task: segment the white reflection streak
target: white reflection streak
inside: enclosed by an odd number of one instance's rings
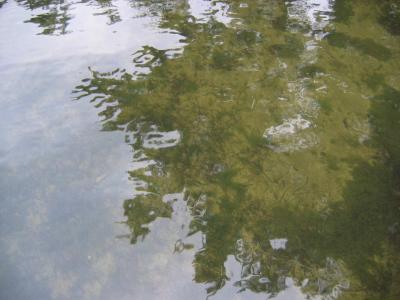
[[[232,18],[228,16],[229,7],[228,4],[219,2],[212,1],[198,0],[187,0],[190,6],[190,10],[191,14],[195,17],[197,22],[205,22],[210,21],[211,17],[215,18],[219,22],[227,25],[231,22]]]
[[[273,250],[284,250],[286,249],[286,245],[288,241],[286,238],[282,238],[278,239],[272,239],[270,240],[270,244]]]
[[[281,124],[267,128],[263,136],[269,142],[268,147],[274,151],[279,152],[287,152],[305,149],[313,146],[317,143],[317,139],[312,133],[304,136],[298,136],[304,130],[308,128],[313,127],[311,119],[316,118],[318,113],[318,102],[310,95],[311,91],[307,88],[307,84],[311,79],[303,76],[292,81],[288,82],[288,91],[294,100],[294,107],[296,108],[295,117],[284,119]],[[301,55],[301,63],[300,67],[316,63],[318,56],[318,42],[327,34],[323,31],[329,24],[332,16],[334,0],[297,0],[295,1],[286,2],[288,14],[288,30],[294,34],[298,32],[299,28],[311,28],[304,35],[309,38]],[[288,65],[279,60],[279,65],[286,66]],[[285,66],[283,69],[287,71]]]
[[[143,147],[149,149],[158,149],[174,147],[175,146],[180,142],[181,138],[180,132],[177,130],[164,132],[158,131],[155,130],[147,133],[144,138]]]
[[[133,160],[130,167],[131,172],[139,171],[142,170],[144,175],[149,177],[154,175],[152,171],[156,171],[159,175],[163,174],[163,164],[159,161],[151,159],[146,155],[145,149],[151,149],[162,150],[167,148],[171,148],[179,144],[181,140],[181,134],[178,130],[166,131],[160,131],[157,126],[153,125],[150,127],[150,131],[145,132],[141,132],[140,125],[137,130],[130,134],[127,124],[125,130],[127,137],[127,142],[135,143],[140,135],[142,140],[141,145],[138,149],[133,149]],[[134,195],[146,195],[151,193],[145,190],[148,188],[148,182],[133,175],[130,179],[134,182]]]

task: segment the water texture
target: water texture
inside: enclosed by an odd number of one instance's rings
[[[0,299],[230,299],[323,300],[400,299],[400,2],[396,0],[289,0],[216,1],[212,0],[0,0],[0,251]]]

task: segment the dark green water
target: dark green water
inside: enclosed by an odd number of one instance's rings
[[[364,0],[226,1],[144,1],[21,1],[3,0],[0,5],[0,205],[0,299],[263,299],[292,300],[303,299],[400,299],[400,2]]]

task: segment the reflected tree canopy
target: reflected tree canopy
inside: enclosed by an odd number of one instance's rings
[[[6,5],[7,0],[4,0],[0,1],[0,9],[5,3]]]
[[[173,204],[163,196],[183,191],[186,204],[191,214],[190,234],[202,233],[204,246],[194,256],[195,282],[206,284],[209,295],[217,293],[230,278],[225,265],[228,256],[233,256],[242,267],[241,280],[235,283],[239,291],[247,290],[275,295],[287,287],[289,278],[309,295],[320,295],[327,299],[396,299],[400,297],[399,239],[400,169],[399,112],[400,98],[399,73],[394,71],[399,63],[398,40],[389,33],[396,33],[396,25],[378,21],[388,5],[393,8],[396,4],[381,4],[377,1],[335,2],[315,10],[304,6],[304,1],[234,1],[212,2],[217,8],[200,20],[192,16],[187,1],[136,1],[135,5],[142,6],[160,17],[160,28],[180,34],[185,45],[182,49],[158,49],[148,46],[133,54],[134,73],[118,69],[108,73],[93,72],[76,88],[77,98],[89,98],[100,111],[104,130],[123,130],[133,150],[133,160],[137,166],[129,173],[138,193],[138,197],[124,201],[125,222],[131,232],[130,241],[134,244],[151,234],[148,225],[158,218],[171,218]],[[226,18],[217,18],[220,3],[229,10]],[[366,11],[377,16],[355,23],[352,18],[361,18]]]
[[[34,0],[14,0],[19,4],[32,12],[32,17],[24,22],[29,23],[34,23],[39,27],[41,31],[39,34],[48,35],[64,35],[71,32],[68,27],[73,20],[74,16],[73,12],[75,7],[80,4],[86,4],[94,7],[96,11],[92,15],[99,16],[106,16],[108,20],[106,24],[111,25],[121,21],[119,10],[112,0],[84,0],[80,1],[58,0],[42,0],[38,1]],[[0,9],[4,2],[0,2]]]
[[[17,3],[25,7],[33,12],[35,12],[30,19],[25,21],[27,23],[32,23],[36,24],[42,30],[39,34],[50,35],[62,35],[68,33],[67,28],[72,17],[69,12],[70,8],[70,4],[62,0],[43,0],[39,1],[31,0],[16,0]]]

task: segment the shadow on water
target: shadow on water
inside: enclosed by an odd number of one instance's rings
[[[333,206],[331,216],[327,222],[329,236],[336,238],[330,241],[330,248],[335,249],[334,256],[342,259],[353,273],[357,276],[361,283],[360,289],[365,289],[367,299],[396,299],[400,297],[400,262],[398,253],[400,249],[400,213],[400,175],[399,171],[400,145],[397,135],[400,125],[398,121],[400,116],[399,108],[400,102],[400,92],[385,84],[379,87],[378,95],[373,98],[371,107],[369,112],[374,133],[370,143],[378,149],[379,156],[372,161],[354,160],[354,167],[351,180],[343,191],[344,202]]]
[[[353,48],[362,53],[373,57],[377,59],[383,60],[387,60],[391,58],[391,54],[389,50],[385,47],[377,43],[371,39],[365,39],[353,38],[343,33],[336,32],[328,35],[327,39],[330,45],[337,47],[344,48],[349,47]]]
[[[382,13],[379,19],[379,21],[386,29],[389,32],[394,35],[400,35],[400,1],[396,0],[386,0],[388,1],[383,1],[381,11],[382,9]]]
[[[3,5],[7,3],[7,0],[3,0],[1,1],[0,2],[0,7],[1,9]]]
[[[329,299],[398,299],[400,295],[400,217],[400,144],[398,139],[400,94],[399,89],[386,82],[386,76],[369,69],[364,83],[355,76],[349,87],[335,79],[348,76],[345,69],[339,70],[332,57],[342,57],[343,62],[366,61],[374,66],[393,63],[392,50],[369,37],[359,37],[336,30],[321,40],[311,38],[306,34],[314,24],[298,24],[282,35],[283,24],[301,16],[296,7],[302,1],[291,1],[288,8],[280,2],[247,1],[241,4],[231,1],[232,26],[211,18],[204,22],[197,22],[183,3],[167,8],[158,2],[151,9],[161,9],[160,28],[177,31],[186,43],[183,52],[176,49],[157,49],[147,46],[132,56],[136,71],[117,70],[107,73],[94,72],[76,88],[77,99],[90,97],[103,119],[103,130],[125,130],[127,143],[133,147],[133,162],[139,166],[129,172],[138,196],[124,201],[125,223],[131,231],[129,238],[132,244],[144,239],[151,231],[149,225],[158,218],[172,218],[173,200],[165,199],[165,195],[183,191],[186,204],[192,218],[189,235],[199,233],[204,236],[203,244],[194,256],[195,282],[207,284],[208,295],[214,295],[230,281],[226,263],[232,254],[241,268],[240,279],[234,283],[238,291],[248,290],[275,295],[290,286],[291,280],[308,295],[319,295]],[[337,0],[333,6],[338,23],[349,24],[362,8]],[[353,95],[366,83],[372,91],[369,104]],[[318,60],[313,48],[316,44],[322,49]],[[330,64],[323,64],[325,56],[332,60]],[[342,103],[334,97],[344,98]],[[354,90],[346,94],[346,88]]]

